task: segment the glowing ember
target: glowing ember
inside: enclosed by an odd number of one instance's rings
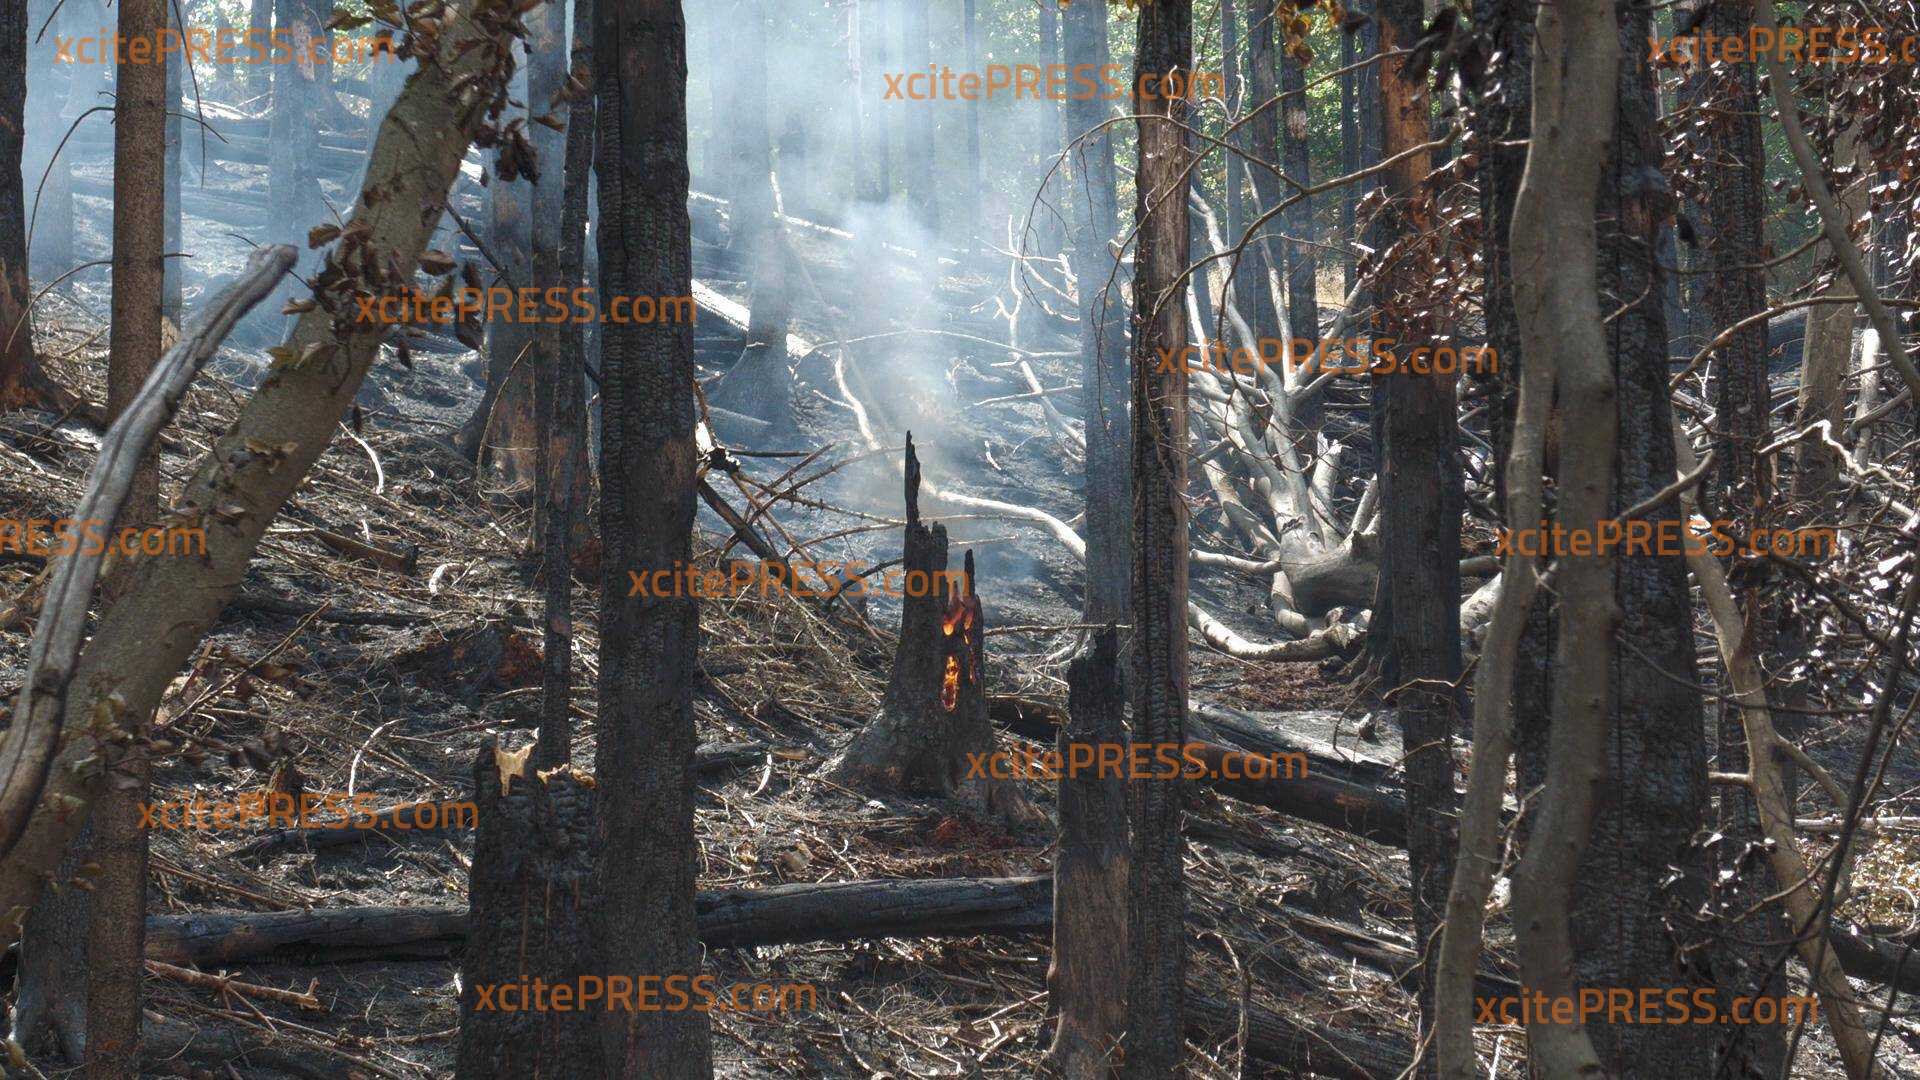
[[[941,701],[943,710],[951,712],[956,708],[959,689],[960,669],[957,657],[949,655],[946,660],[946,666],[943,678]]]

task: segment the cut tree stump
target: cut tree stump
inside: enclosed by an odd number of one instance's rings
[[[480,751],[475,769],[478,829],[469,887],[468,939],[462,957],[457,1074],[465,1080],[507,1080],[527,1076],[583,1076],[596,1074],[589,1012],[530,1008],[526,990],[515,990],[518,1008],[507,1004],[506,991],[539,978],[552,986],[574,979],[592,953],[588,946],[588,900],[594,848],[594,794],[592,777],[568,765],[540,773],[531,767],[531,744],[518,752],[503,752],[490,738]]]
[[[906,519],[903,561],[901,629],[881,714],[853,737],[846,749],[827,766],[827,779],[852,789],[938,797],[956,797],[975,808],[1022,820],[1033,815],[1013,785],[968,776],[970,755],[992,754],[996,744],[984,689],[984,627],[971,550],[965,556],[963,577],[956,588],[948,570],[948,540],[944,525],[922,523],[918,506],[920,466],[909,432],[906,438],[905,495]]]

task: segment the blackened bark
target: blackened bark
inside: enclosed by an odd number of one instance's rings
[[[692,762],[696,739],[691,703],[700,634],[698,600],[692,596],[629,597],[627,572],[671,571],[692,561],[696,462],[692,325],[676,322],[646,325],[610,323],[601,328],[603,416],[601,721],[594,765],[602,802],[596,838],[594,953],[611,974],[693,977],[700,965],[694,901],[698,847],[694,831]],[[688,213],[685,22],[678,0],[603,0],[596,13],[597,169],[601,223],[596,235],[602,295],[686,296],[691,292],[691,229]],[[605,1076],[681,1079],[712,1076],[711,1030],[705,1014],[683,1011],[604,1016]]]
[[[1614,662],[1615,708],[1599,812],[1582,866],[1572,919],[1576,978],[1582,987],[1690,988],[1696,981],[1683,970],[1679,948],[1691,943],[1683,929],[1703,898],[1698,886],[1705,868],[1688,842],[1702,823],[1705,800],[1705,751],[1700,696],[1694,688],[1695,654],[1685,568],[1680,558],[1624,555],[1616,560],[1616,599],[1622,614],[1618,637],[1636,647],[1618,650]],[[1645,181],[1661,164],[1646,41],[1651,28],[1646,10],[1622,4],[1619,107],[1614,152],[1599,189],[1601,311],[1625,307],[1607,326],[1617,374],[1619,417],[1613,502],[1616,514],[1659,491],[1674,475],[1666,329],[1659,267],[1652,256],[1664,213],[1662,187]],[[1610,1023],[1603,1020],[1586,1025],[1600,1058],[1614,1075],[1689,1077],[1707,1075],[1711,1026]],[[1648,514],[1658,535],[1662,519],[1680,517],[1676,500]],[[1668,886],[1677,867],[1683,877]]]
[[[570,767],[547,772],[530,765],[523,755],[502,754],[491,738],[480,749],[475,764],[477,833],[470,876],[467,942],[462,952],[457,1075],[468,1080],[513,1080],[520,1077],[609,1075],[600,1068],[592,1032],[595,1014],[619,1011],[601,1005],[537,1009],[522,989],[512,1002],[502,1003],[501,989],[538,978],[551,985],[572,983],[577,975],[592,975],[587,930],[595,894],[589,884],[593,864],[595,788],[590,777]]]
[[[25,193],[22,175],[25,124],[28,17],[26,4],[14,3],[0,8],[0,412],[28,404],[55,406],[61,396],[42,371],[35,352],[28,306],[32,294],[28,276]]]
[[[1720,64],[1704,74],[1706,96],[1717,105],[1703,146],[1714,171],[1706,202],[1709,333],[1716,334],[1766,309],[1764,170],[1767,156],[1762,142],[1756,64]],[[1785,994],[1785,978],[1775,965],[1775,943],[1788,935],[1780,907],[1763,903],[1778,887],[1757,845],[1761,835],[1755,798],[1746,786],[1722,786],[1718,791],[1718,827],[1726,839],[1712,847],[1718,866],[1715,912],[1724,920],[1714,969],[1723,999]],[[1773,524],[1774,459],[1756,452],[1770,440],[1771,389],[1767,378],[1767,328],[1763,319],[1735,332],[1713,356],[1717,482],[1702,488],[1709,516],[1733,520],[1741,534]],[[1777,1024],[1724,1026],[1716,1049],[1717,1075],[1779,1075],[1785,1061],[1785,1025]],[[1753,574],[1738,574],[1731,581],[1747,622],[1743,644],[1758,660],[1774,651],[1777,618]],[[1717,770],[1743,774],[1749,762],[1742,710],[1723,700],[1717,708]],[[1717,3],[1706,18],[1705,28],[1714,35],[1749,34],[1753,8]]]
[[[572,363],[578,352],[566,343],[573,324],[546,320],[535,329],[535,413],[536,483],[545,613],[542,704],[535,760],[546,769],[570,760],[571,618],[571,563],[575,459],[585,437],[578,410],[563,410],[558,399],[569,382],[577,385],[580,375]],[[573,287],[578,279],[564,276],[562,247],[568,135],[539,123],[528,125],[540,169],[532,195],[532,283],[536,288]],[[560,100],[568,69],[563,4],[551,2],[528,14],[529,103],[536,116],[548,114],[571,121],[578,118]]]
[[[164,254],[181,252],[181,207],[180,203],[183,95],[183,56],[178,52],[166,57],[166,85],[164,221]],[[166,258],[163,263],[162,315],[178,330],[182,327],[183,273],[184,259]],[[180,25],[177,12],[169,2],[166,22],[185,38],[185,30]]]
[[[1084,613],[1087,622],[1129,623],[1128,575],[1131,559],[1131,480],[1126,457],[1130,443],[1126,341],[1122,319],[1124,278],[1110,251],[1118,216],[1113,143],[1105,128],[1079,144],[1069,157],[1073,269],[1079,293],[1081,374],[1086,420],[1084,495],[1087,514]],[[1106,9],[1097,4],[1069,4],[1062,13],[1065,64],[1108,64]],[[1104,104],[1090,96],[1070,97],[1063,108],[1069,134],[1080,139],[1104,120]]]
[[[1375,164],[1382,159],[1382,135],[1378,102],[1380,64],[1374,64],[1351,73],[1348,77],[1351,92],[1343,100],[1343,111],[1353,116],[1351,140],[1343,134],[1343,173],[1350,174]],[[1357,204],[1380,184],[1375,176],[1344,187],[1342,213],[1347,242],[1358,241],[1365,226],[1357,217]],[[1380,50],[1380,35],[1377,23],[1370,18],[1349,34],[1345,34],[1343,49],[1351,49],[1351,60],[1343,53],[1343,65],[1376,56]],[[1350,293],[1358,280],[1354,257],[1350,253],[1346,258],[1346,288]],[[1364,305],[1368,298],[1363,294],[1358,301]]]
[[[1407,754],[1407,810],[1414,936],[1423,957],[1416,984],[1421,1043],[1433,1027],[1435,957],[1430,950],[1444,916],[1456,842],[1457,808],[1451,740],[1459,726],[1459,580],[1457,560],[1434,555],[1459,551],[1463,490],[1459,464],[1455,376],[1400,373],[1375,378],[1374,402],[1385,406],[1378,457],[1384,584],[1392,614],[1384,628]],[[1381,61],[1380,98],[1384,155],[1392,157],[1429,140],[1429,97],[1423,80],[1411,74],[1405,57]],[[1414,207],[1431,162],[1425,153],[1409,155],[1385,173],[1385,189],[1392,202],[1380,213],[1379,234],[1383,240],[1424,227]],[[1410,48],[1422,29],[1420,0],[1383,0],[1378,9],[1381,52]],[[1383,269],[1376,293],[1384,305],[1417,289],[1424,267],[1404,260]],[[1387,319],[1391,335],[1409,349],[1434,338],[1432,322],[1392,314]],[[1434,1075],[1434,1058],[1422,1057],[1421,1075]]]
[[[1094,1080],[1108,1076],[1111,1056],[1126,1024],[1125,998],[1114,990],[1125,984],[1127,968],[1126,882],[1129,872],[1129,847],[1126,826],[1126,783],[1120,776],[1065,772],[1058,782],[1059,831],[1054,864],[1053,952],[1047,978],[1050,1011],[1058,1020],[1049,1054],[1069,1080]],[[1122,744],[1125,693],[1120,681],[1117,633],[1112,627],[1097,631],[1068,667],[1069,721],[1059,732],[1057,750],[1067,760],[1071,744]]]
[[[1131,573],[1133,627],[1131,696],[1134,742],[1161,744],[1183,742],[1188,701],[1186,456],[1187,374],[1180,364],[1162,372],[1154,362],[1158,350],[1184,348],[1190,338],[1178,281],[1188,265],[1190,248],[1187,172],[1193,157],[1185,129],[1187,102],[1163,96],[1142,100],[1136,92],[1139,144],[1135,217],[1138,229],[1132,348],[1134,544]],[[1176,778],[1130,780],[1129,980],[1124,1075],[1132,1080],[1153,1080],[1182,1075],[1186,905],[1181,825],[1184,784]],[[1136,76],[1151,74],[1176,83],[1192,70],[1192,0],[1173,0],[1139,6]]]

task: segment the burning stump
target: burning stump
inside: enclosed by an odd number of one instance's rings
[[[984,621],[974,585],[974,560],[969,550],[958,583],[948,569],[948,540],[944,525],[922,523],[918,509],[920,468],[909,433],[906,446],[904,571],[901,628],[881,715],[862,729],[828,768],[828,779],[854,789],[961,798],[976,808],[1023,819],[1032,813],[1010,784],[970,775],[974,763],[996,750],[984,686]]]
[[[588,879],[592,869],[595,802],[591,776],[567,766],[542,773],[531,768],[531,744],[516,753],[501,752],[490,739],[476,760],[476,838],[469,893],[468,936],[462,959],[457,1075],[468,1080],[533,1076],[593,1075],[592,1012],[539,1007],[529,986],[537,979],[550,987],[579,975],[588,957]]]

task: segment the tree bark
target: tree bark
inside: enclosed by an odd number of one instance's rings
[[[923,253],[927,265],[936,267],[940,220],[939,196],[935,173],[934,107],[928,104],[907,110],[903,142],[902,179],[921,234],[911,245]],[[908,72],[927,71],[932,67],[929,0],[903,0],[901,15],[901,70]],[[1042,5],[1043,29],[1054,16],[1052,8]]]
[[[1131,569],[1133,742],[1183,743],[1189,686],[1187,624],[1188,518],[1185,503],[1188,410],[1187,377],[1183,364],[1157,371],[1158,349],[1183,349],[1190,339],[1179,283],[1190,259],[1188,171],[1193,158],[1185,131],[1187,101],[1165,95],[1142,100],[1136,88],[1145,74],[1179,85],[1192,70],[1192,0],[1142,4],[1138,14],[1135,113],[1139,115],[1132,390],[1134,424],[1132,447],[1134,544]],[[1183,845],[1180,828],[1184,785],[1176,778],[1130,780],[1129,978],[1124,1074],[1130,1080],[1153,1080],[1184,1075],[1183,1011],[1186,959]]]
[[[1754,64],[1720,64],[1701,73],[1714,119],[1706,127],[1704,151],[1714,170],[1705,205],[1708,332],[1718,335],[1767,309],[1764,174],[1766,161]],[[1706,484],[1708,516],[1733,521],[1741,532],[1772,526],[1776,484],[1772,457],[1756,452],[1771,440],[1767,326],[1759,319],[1733,332],[1714,354],[1716,484]],[[1778,888],[1764,861],[1751,858],[1749,848],[1762,838],[1752,790],[1724,785],[1718,791],[1717,824],[1726,839],[1713,848],[1719,871],[1710,912],[1722,921],[1714,969],[1722,1000],[1758,996],[1779,997],[1786,992],[1784,973],[1775,968],[1773,943],[1788,936],[1777,906],[1765,902]],[[1785,1063],[1786,1024],[1731,1025],[1719,1032],[1716,1075],[1779,1075]],[[1742,575],[1738,599],[1747,621],[1743,643],[1756,659],[1775,652],[1777,613],[1752,575]],[[1748,769],[1745,725],[1739,707],[1723,700],[1716,708],[1717,771],[1741,774]],[[1718,36],[1747,36],[1752,26],[1752,7],[1715,4],[1705,19],[1705,31]]]
[[[1854,332],[1859,312],[1858,304],[1818,306],[1809,310],[1794,425],[1801,428],[1825,420],[1835,434],[1845,426],[1847,399],[1845,384],[1852,363]],[[1796,448],[1796,468],[1793,480],[1794,501],[1812,504],[1837,517],[1842,507],[1839,485],[1840,455],[1820,440],[1802,440]],[[1838,196],[1846,221],[1857,221],[1866,213],[1871,169],[1859,153],[1860,129],[1857,124],[1848,126],[1836,139],[1837,165],[1855,168],[1858,174]],[[1839,277],[1827,287],[1828,295],[1851,295],[1849,282]]]
[[[1126,890],[1130,859],[1126,823],[1126,784],[1121,777],[1066,773],[1058,783],[1059,830],[1053,873],[1053,954],[1048,973],[1049,1012],[1058,1018],[1048,1056],[1069,1080],[1102,1080],[1110,1073],[1117,1044],[1125,1031],[1127,1005],[1114,988],[1125,985],[1128,964]],[[1071,743],[1118,744],[1124,741],[1124,692],[1119,675],[1117,632],[1111,627],[1098,631],[1069,665],[1069,722],[1060,730],[1057,748],[1064,758]]]
[[[26,126],[28,14],[26,4],[16,3],[0,7],[0,413],[28,405],[60,409],[72,400],[45,375],[35,351],[29,308],[32,292],[28,276],[27,211],[22,175],[22,159]],[[76,84],[81,80],[77,72],[71,76]]]
[[[470,876],[467,941],[462,953],[457,1075],[477,1079],[602,1075],[588,1012],[571,1010],[503,1009],[492,991],[483,997],[477,988],[541,979],[555,985],[592,973],[586,932],[594,895],[589,886],[594,854],[594,787],[590,777],[570,767],[547,770],[530,767],[525,755],[506,754],[489,738],[475,761],[477,835]],[[557,23],[557,4],[546,8]]]
[[[1130,439],[1126,342],[1122,320],[1124,276],[1109,250],[1118,216],[1113,144],[1103,122],[1105,105],[1090,96],[1070,97],[1063,108],[1069,134],[1078,139],[1099,127],[1099,134],[1084,138],[1071,155],[1072,265],[1079,297],[1080,364],[1087,441],[1083,490],[1086,509],[1083,614],[1088,623],[1129,622],[1129,595],[1131,478],[1126,457]],[[1105,8],[1098,4],[1070,4],[1062,11],[1065,64],[1103,66],[1109,62]]]
[[[1451,739],[1459,726],[1457,683],[1460,673],[1458,560],[1443,556],[1460,548],[1463,483],[1458,463],[1455,376],[1402,373],[1376,378],[1372,398],[1386,413],[1377,426],[1385,440],[1376,445],[1382,542],[1382,577],[1392,617],[1371,630],[1384,633],[1407,754],[1407,827],[1414,933],[1423,957],[1415,987],[1420,1016],[1418,1046],[1433,1031],[1435,958],[1429,951],[1442,921],[1456,843],[1457,804]],[[1429,228],[1420,190],[1431,164],[1429,154],[1409,152],[1429,139],[1429,97],[1424,79],[1413,72],[1406,56],[1381,60],[1379,77],[1384,156],[1405,155],[1384,174],[1389,200],[1377,225],[1381,251],[1401,237]],[[1422,10],[1418,0],[1382,0],[1377,16],[1382,53],[1411,48],[1422,32]],[[1426,268],[1407,260],[1381,269],[1376,294],[1383,307],[1417,291]],[[1434,338],[1436,328],[1426,319],[1410,320],[1395,313],[1387,316],[1390,335],[1410,347]],[[1422,1056],[1421,1076],[1434,1076],[1434,1057]]]
[[[497,481],[510,496],[524,498],[536,486],[538,433],[535,385],[539,356],[534,347],[539,326],[521,321],[514,310],[489,320],[485,333],[486,384],[477,408],[461,430],[461,450],[481,469],[497,475]],[[513,289],[532,284],[532,181],[504,161],[494,167],[488,187],[488,247],[501,266],[500,284]],[[601,294],[602,306],[615,294],[609,289]],[[523,97],[527,91],[516,89],[515,97]]]
[[[577,349],[567,341],[574,324],[546,320],[535,329],[535,484],[544,597],[543,689],[536,759],[542,769],[565,763],[571,758],[571,595],[576,471],[584,444]],[[549,2],[529,14],[529,111],[562,120],[569,129],[564,133],[540,122],[529,125],[540,170],[532,191],[532,284],[539,289],[575,287],[580,276],[566,276],[563,225],[569,162],[567,153],[572,124],[584,118],[561,100],[568,69],[563,3]]]
[[[603,446],[600,729],[594,762],[600,797],[592,948],[610,975],[692,977],[700,970],[694,899],[698,846],[694,831],[692,762],[696,740],[691,703],[700,635],[698,598],[629,596],[627,572],[670,571],[691,562],[697,451],[692,326],[678,322],[660,325],[608,324],[601,329]],[[692,292],[686,124],[686,36],[678,0],[603,0],[596,14],[597,170],[601,224],[596,236],[603,295],[685,296]],[[711,1030],[705,1014],[683,1011],[606,1015],[600,1025],[606,1075],[681,1080],[712,1076]]]
[[[147,831],[138,824],[148,785],[149,766],[143,741],[150,714],[132,711],[121,716],[131,738],[104,746],[105,787],[92,812],[90,856],[99,865],[89,897],[86,954],[86,1075],[97,1080],[115,1080],[138,1072],[148,851]],[[162,352],[163,261],[166,219],[168,63],[129,63],[119,66],[115,88],[113,253],[107,411],[111,420],[122,416],[140,393]],[[116,526],[145,526],[159,516],[158,479],[153,455],[143,458]],[[156,39],[169,22],[167,0],[121,0],[116,31],[124,40]],[[104,586],[109,600],[121,601],[129,583],[128,567],[109,572]]]

